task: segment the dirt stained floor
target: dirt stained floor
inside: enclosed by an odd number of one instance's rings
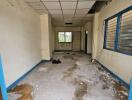
[[[93,61],[93,63],[90,55],[87,55],[83,53],[77,52],[59,52],[55,53],[53,58],[56,59],[60,59],[62,63],[60,64],[53,64],[50,62],[40,64],[37,68],[30,73],[23,81],[19,83],[19,85],[14,88],[10,91],[9,92],[9,100],[127,100],[128,96],[128,90],[120,83],[115,79],[107,72],[97,63]]]

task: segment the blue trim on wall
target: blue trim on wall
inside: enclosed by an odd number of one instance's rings
[[[0,58],[0,83],[1,89],[3,100],[8,100],[7,92],[6,89],[6,84],[5,83],[3,70],[2,66],[1,57]]]
[[[130,89],[130,85],[127,83],[117,75],[111,71],[106,67],[97,60],[95,61],[100,64],[107,72],[111,74],[111,76],[118,80],[119,82],[129,90]]]
[[[121,23],[120,25],[121,21],[120,22],[122,15],[123,14],[127,12],[127,11],[132,10],[132,5],[130,6],[129,7],[125,9],[110,17],[104,20],[106,24],[107,23],[109,23],[107,22],[113,18],[117,17],[117,23],[116,27],[115,40],[113,41],[115,41],[113,49],[107,48],[106,44],[107,40],[107,26],[109,25],[105,24],[105,29],[104,32],[105,30],[104,35],[104,43],[103,48],[109,50],[117,52],[128,55],[132,56],[132,54],[130,53],[123,52],[118,50],[118,45],[119,37],[120,27]]]
[[[112,51],[123,54],[130,56],[132,56],[132,54],[128,53],[120,52],[121,51],[116,51],[112,49],[106,48],[102,48],[104,49]]]
[[[130,89],[129,96],[128,100],[132,100],[132,81],[131,79],[130,85]]]
[[[104,48],[106,48],[107,35],[107,31],[108,21],[105,21],[105,25],[104,36]]]
[[[121,15],[119,14],[117,18],[117,22],[116,29],[115,37],[114,48],[115,51],[118,50],[118,44],[119,38],[118,40],[119,36],[120,28],[120,23]]]
[[[22,80],[32,71],[39,65],[42,63],[47,62],[49,61],[47,60],[43,60],[41,61],[37,64],[31,69],[22,76],[9,86],[7,87],[7,91],[13,88],[14,87]]]

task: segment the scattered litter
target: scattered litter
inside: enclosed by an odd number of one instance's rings
[[[74,96],[73,100],[83,100],[83,96],[87,94],[87,87],[88,87],[86,82],[76,79],[75,80],[75,87],[76,85],[75,89],[76,87],[74,94],[75,98]]]
[[[66,54],[70,54],[68,51]]]
[[[51,62],[42,65],[30,75],[29,74],[28,79],[25,79],[27,84],[28,83],[32,82],[34,87],[34,92],[32,87],[31,85],[31,90],[25,94],[23,93],[22,85],[21,88],[18,86],[16,89],[15,88],[11,91],[16,91],[18,92],[13,92],[14,94],[17,93],[21,93],[20,95],[17,95],[18,99],[8,99],[11,100],[27,100],[29,99],[22,99],[24,98],[28,98],[30,99],[28,100],[32,100],[34,96],[32,96],[30,92],[32,91],[35,93],[35,100],[72,100],[121,100],[127,100],[128,96],[128,90],[119,82],[115,79],[100,65],[95,62],[97,61],[92,60],[90,56],[86,55],[83,53],[76,53],[78,52],[70,53],[63,52],[59,53],[55,53],[54,58],[57,62],[58,58],[61,58],[62,64],[57,64],[53,66]],[[40,73],[42,74],[37,73],[35,73],[39,71],[45,71],[49,72],[50,70],[50,73]],[[39,76],[40,80],[37,80]],[[20,89],[22,90],[22,91],[18,91]],[[24,89],[25,90],[27,91],[28,90]],[[50,90],[52,89],[53,91]]]
[[[116,82],[115,81],[113,85],[114,87],[115,97],[120,100],[128,100],[128,91],[120,84]]]
[[[42,67],[41,67],[37,70],[40,72],[47,72],[48,70],[48,68]]]
[[[61,63],[60,59],[54,60],[56,59],[52,59],[52,64],[57,64]]]
[[[92,59],[92,62],[93,64],[96,63],[95,59]]]

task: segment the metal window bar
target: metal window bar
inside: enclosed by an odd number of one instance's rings
[[[121,27],[119,37],[118,51],[128,53],[128,54],[132,54],[132,10],[131,10],[127,11],[127,12],[122,14],[121,20],[121,24],[120,29]]]
[[[115,37],[116,29],[117,17],[115,17],[107,21],[107,25],[106,30],[107,31],[106,34],[107,39],[106,40],[106,48],[110,49],[114,49]]]

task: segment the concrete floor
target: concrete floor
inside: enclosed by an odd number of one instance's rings
[[[93,63],[91,61],[90,56],[86,55],[86,54],[74,52],[68,53],[59,52],[54,54],[54,58],[58,58],[61,59],[62,63],[60,64],[53,64],[50,62],[44,63],[40,65],[27,76],[20,84],[28,83],[29,84],[33,86],[33,92],[34,100],[127,100],[128,93],[127,92],[124,87],[120,90],[118,91],[115,86],[114,84],[116,83],[114,79],[106,72],[103,70],[99,64]],[[9,93],[9,100],[17,100],[21,96],[20,95],[13,93]],[[122,92],[123,93],[119,93],[117,92]]]

